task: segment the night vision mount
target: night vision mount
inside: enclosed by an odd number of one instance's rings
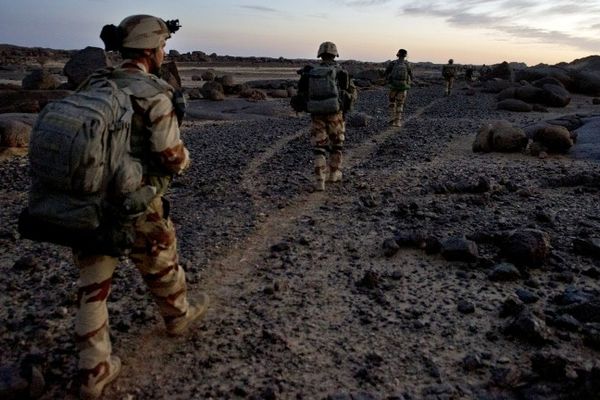
[[[169,20],[165,21],[165,23],[170,33],[172,33],[172,34],[178,31],[181,27],[181,26],[178,19],[173,19],[175,20]]]

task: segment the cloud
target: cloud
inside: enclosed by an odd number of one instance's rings
[[[267,7],[255,5],[242,5],[239,7],[257,11],[271,13],[278,13],[279,11],[275,9]]]
[[[392,0],[351,0],[349,1],[344,1],[345,4],[349,6],[359,6],[357,7],[369,6],[380,5],[385,4],[390,2]]]
[[[510,36],[514,39],[531,40],[541,43],[552,44],[562,44],[588,51],[597,52],[600,47],[600,38],[581,36],[579,27],[590,27],[579,22],[570,32],[562,31],[543,26],[544,18],[553,15],[557,15],[589,17],[594,14],[600,15],[600,9],[596,0],[590,1],[586,0],[574,1],[569,0],[561,1],[555,1],[551,7],[545,7],[541,1],[525,0],[459,0],[452,3],[447,2],[431,1],[422,2],[417,5],[406,5],[400,9],[400,13],[405,15],[438,17],[444,19],[448,24],[461,28],[472,28],[477,27]],[[600,29],[600,24],[595,24],[591,29]],[[535,23],[536,27],[529,25]]]

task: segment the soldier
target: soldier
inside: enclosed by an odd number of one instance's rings
[[[406,62],[407,52],[405,49],[399,49],[396,55],[398,59],[390,63],[385,70],[385,75],[390,88],[389,97],[390,121],[390,125],[396,127],[400,127],[405,101],[406,103],[407,92],[410,88],[413,78],[412,70],[407,60]]]
[[[451,93],[456,73],[456,67],[453,59],[449,59],[447,64],[443,66],[442,71],[442,75],[445,81],[445,96],[449,96]]]
[[[324,42],[319,46],[318,55],[322,61],[318,66],[306,66],[298,72],[301,76],[298,85],[298,95],[292,99],[292,106],[297,111],[306,111],[311,114],[311,140],[314,152],[314,168],[316,179],[315,190],[322,192],[325,188],[325,180],[332,183],[342,181],[342,153],[345,137],[345,114],[350,111],[357,98],[356,88],[347,71],[334,60],[339,56],[336,45],[331,42]],[[327,167],[327,158],[329,154],[329,164]]]
[[[174,175],[182,173],[190,164],[189,154],[180,137],[178,116],[183,116],[176,106],[173,87],[156,76],[165,57],[165,42],[179,27],[178,22],[168,21],[169,25],[159,18],[147,15],[134,15],[124,19],[118,26],[106,25],[100,34],[107,50],[117,50],[123,55],[124,62],[112,72],[112,79],[120,87],[130,91],[134,110],[131,145],[133,156],[141,160],[144,172],[144,184],[153,186],[158,192],[147,208],[134,222],[135,238],[130,257],[140,272],[157,305],[169,335],[181,335],[186,331],[191,322],[201,317],[207,309],[208,297],[202,293],[194,306],[188,303],[185,272],[178,263],[177,244],[174,226],[169,217],[169,203],[163,197]],[[116,378],[120,371],[121,363],[117,356],[112,355],[106,302],[111,288],[111,280],[119,259],[105,254],[96,254],[93,250],[73,248],[74,260],[79,269],[78,292],[79,307],[75,322],[76,341],[79,352],[79,364],[80,396],[89,400],[100,397],[105,386]],[[148,90],[149,86],[162,89]],[[150,81],[153,85],[143,84]]]
[[[471,83],[473,79],[474,69],[473,65],[468,65],[465,69],[465,81],[469,84]]]

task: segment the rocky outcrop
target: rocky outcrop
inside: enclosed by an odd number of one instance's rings
[[[103,49],[96,47],[88,47],[74,54],[64,67],[63,72],[68,79],[68,84],[71,89],[77,88],[90,74],[99,69],[105,68],[111,65],[107,56]]]

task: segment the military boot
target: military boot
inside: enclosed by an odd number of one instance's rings
[[[314,187],[315,191],[324,191],[325,189],[325,180],[321,179],[317,179]]]
[[[337,169],[338,170],[330,171],[328,178],[328,182],[333,182],[331,183],[340,182],[342,179],[342,175],[343,175],[341,170]]]
[[[93,377],[88,377],[86,383],[81,385],[80,390],[80,398],[86,400],[98,399],[102,394],[103,389],[117,377],[121,369],[121,361],[119,357],[111,355],[107,363],[102,365],[101,370],[97,372],[97,376]]]
[[[185,315],[168,322],[166,325],[167,334],[170,336],[179,336],[185,334],[192,323],[202,317],[207,312],[209,301],[209,296],[203,292],[195,305],[190,305]]]

